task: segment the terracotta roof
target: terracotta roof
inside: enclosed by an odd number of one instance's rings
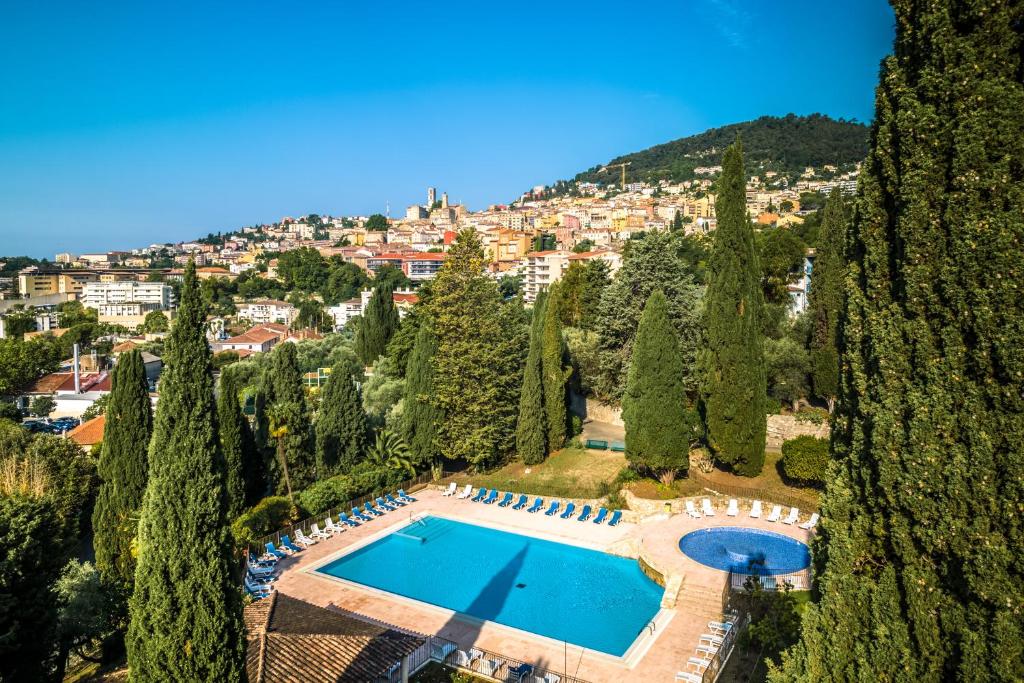
[[[73,387],[73,376],[71,372],[55,372],[43,376],[37,379],[25,389],[25,393],[34,393],[49,394],[54,393],[58,390],[70,379]]]
[[[262,344],[270,340],[280,338],[281,334],[275,331],[261,328],[253,328],[242,334],[227,339],[222,343],[229,344],[252,344],[250,343]]]
[[[593,251],[574,253],[568,257],[571,260],[587,260],[607,254],[614,253],[609,250],[593,250]]]
[[[68,432],[67,437],[73,440],[79,445],[83,447],[88,447],[93,445],[102,441],[105,425],[105,415],[101,415],[81,424]]]
[[[417,294],[413,293],[393,293],[393,301],[397,303],[404,302],[411,303],[415,304],[419,299]]]
[[[144,342],[140,340],[129,339],[112,347],[111,352],[114,353],[120,353],[133,350]]]
[[[394,665],[426,643],[425,638],[409,635],[275,592],[271,597],[256,601],[245,607],[244,615],[247,637],[247,672],[250,683],[340,683],[373,681],[385,676]]]

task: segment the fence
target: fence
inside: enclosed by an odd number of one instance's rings
[[[688,478],[703,487],[720,494],[753,500],[758,500],[792,507],[796,507],[806,511],[816,511],[820,506],[817,498],[813,493],[799,494],[789,493],[773,489],[769,490],[753,487],[715,482],[705,478],[696,468],[690,468]]]
[[[703,683],[714,683],[717,679],[732,653],[735,647],[738,634],[748,625],[749,615],[745,612],[739,614],[733,626],[724,634],[722,642],[713,654],[704,658],[710,660],[701,674]]]
[[[809,570],[802,570],[797,572],[774,574],[746,574],[729,572],[729,580],[727,584],[732,591],[742,591],[746,590],[748,580],[758,584],[762,590],[771,591],[780,590],[785,584],[789,584],[791,590],[809,590]]]
[[[479,676],[499,681],[543,681],[547,683],[589,683],[583,679],[539,665],[529,665],[527,662],[479,648],[471,648],[467,651],[457,649],[454,643],[450,644],[443,659],[436,660],[449,667],[469,672],[475,676]],[[533,667],[529,675],[520,676],[512,670],[525,664]]]

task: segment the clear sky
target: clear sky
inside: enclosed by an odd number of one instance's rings
[[[564,178],[615,156],[714,127],[763,115],[817,112],[870,122],[879,61],[891,48],[894,18],[883,0],[844,2],[799,1],[677,0],[662,3],[472,2],[169,2],[101,2],[5,2],[0,10],[0,254],[43,255],[144,246],[312,212],[327,214],[401,213],[432,185],[476,209],[507,201],[533,185]]]

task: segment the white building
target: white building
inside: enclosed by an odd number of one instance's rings
[[[299,312],[293,305],[283,301],[275,300],[260,300],[237,305],[237,316],[243,318],[256,325],[262,325],[270,323],[279,323],[290,326],[297,316]]]
[[[136,315],[140,312],[146,312],[154,310],[169,310],[175,304],[172,286],[159,282],[117,281],[115,282],[87,282],[83,284],[80,299],[84,306],[96,309],[102,313],[101,307],[116,307],[133,306],[137,313],[127,313],[127,315]]]
[[[559,250],[548,250],[550,251],[530,252],[524,258],[524,263],[522,267],[524,300],[528,302],[535,301],[539,293],[561,278],[568,266],[571,252]]]

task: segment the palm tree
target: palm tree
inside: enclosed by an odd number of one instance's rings
[[[407,471],[412,475],[416,475],[416,469],[410,452],[406,443],[400,436],[385,427],[377,432],[375,441],[368,450],[367,457],[375,466],[393,469],[402,469]]]
[[[297,508],[295,504],[290,480],[285,449],[285,441],[289,433],[291,425],[298,421],[299,408],[290,402],[278,402],[271,405],[267,411],[270,436],[277,440],[277,453],[285,480],[288,495],[292,510],[292,517],[297,516]]]

